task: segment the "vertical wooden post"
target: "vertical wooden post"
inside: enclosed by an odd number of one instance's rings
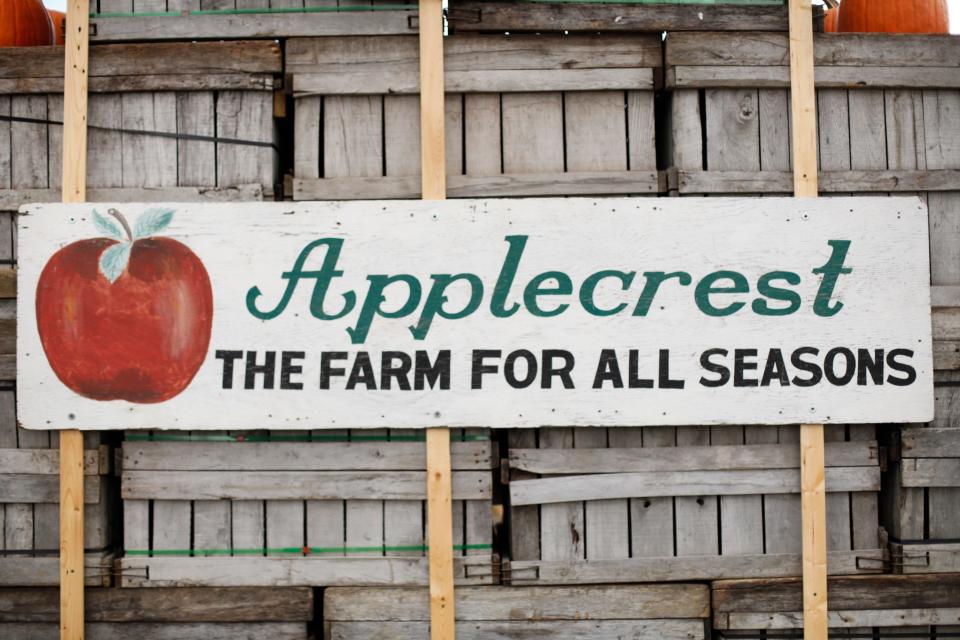
[[[60,434],[60,634],[61,640],[82,640],[84,636],[84,535],[83,436],[79,430],[62,430]],[[67,7],[64,86],[63,166],[62,199],[64,203],[83,202],[86,197],[87,105],[89,26],[89,0],[69,0]]]
[[[823,424],[808,424],[800,426],[801,465],[802,553],[804,609],[804,640],[826,640],[828,635],[826,515],[825,506],[824,431]],[[818,197],[816,106],[814,74],[812,9],[810,0],[789,0],[790,63],[791,67],[791,100],[794,191],[795,197]]]
[[[431,640],[453,640],[455,636],[454,588],[453,582],[452,495],[450,449],[450,434],[448,428],[429,428],[426,435],[427,468],[429,584],[431,615]],[[419,0],[421,164],[421,191],[423,199],[446,199],[445,158],[442,0]]]

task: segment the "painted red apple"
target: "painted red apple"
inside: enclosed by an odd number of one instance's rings
[[[121,214],[112,208],[109,212],[120,225],[94,211],[94,225],[107,236],[79,241],[65,246],[50,258],[39,277],[36,296],[36,312],[39,335],[48,360],[57,377],[74,392],[95,400],[124,400],[140,403],[158,403],[174,397],[185,389],[201,366],[209,346],[213,312],[212,290],[209,277],[200,259],[185,245],[168,237],[154,236],[172,221],[173,209],[152,209],[143,213],[133,230]]]

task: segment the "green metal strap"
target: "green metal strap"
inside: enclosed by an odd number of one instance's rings
[[[196,557],[219,556],[258,556],[283,554],[294,555],[320,555],[358,553],[415,552],[427,552],[430,548],[426,545],[409,545],[391,546],[381,545],[377,546],[308,547],[257,548],[251,549],[176,549],[142,550],[137,549],[124,551],[126,556],[192,556]],[[463,544],[453,546],[454,551],[479,550],[493,550],[493,544]]]

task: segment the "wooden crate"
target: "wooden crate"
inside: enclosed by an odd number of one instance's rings
[[[825,34],[814,37],[819,139],[820,190],[829,195],[919,195],[929,207],[935,365],[937,369],[960,369],[960,254],[956,230],[960,203],[960,73],[960,37],[862,34]],[[672,91],[669,188],[674,195],[788,194],[792,192],[788,40],[786,34],[764,33],[668,33],[666,52],[666,84]]]
[[[800,575],[801,571],[801,511],[799,491],[799,435],[797,427],[723,427],[555,428],[509,433],[510,559],[503,576],[513,584],[601,583],[693,580]],[[873,426],[829,427],[826,454],[829,570],[834,574],[883,571],[884,567],[878,512],[880,468]]]
[[[300,36],[361,36],[416,33],[416,0],[295,0],[95,0],[90,4],[98,10],[91,18],[91,39],[95,42],[111,42],[145,40],[236,39],[241,38],[280,38]]]
[[[423,431],[355,430],[351,432],[277,432],[235,435],[157,433],[145,440],[129,433],[123,447],[124,552],[120,564],[121,586],[229,586],[424,585],[428,582],[425,517],[426,463]],[[454,430],[452,447],[455,572],[459,584],[488,584],[497,580],[493,550],[492,481],[497,452],[487,430]]]
[[[938,413],[932,425],[905,425],[894,434],[893,450],[895,454],[885,481],[884,522],[891,536],[891,561],[895,572],[907,574],[919,573],[960,572],[960,427],[940,410],[949,402],[950,406],[956,393],[956,382],[960,377],[956,372],[949,372],[953,385],[945,386],[941,375],[936,391]]]
[[[577,587],[469,587],[456,589],[455,597],[456,635],[460,640],[486,640],[492,638],[591,640],[694,640],[706,638],[705,619],[709,617],[709,590],[706,585],[675,584]],[[330,588],[324,594],[324,640],[420,640],[429,637],[429,595],[426,589],[386,589]]]
[[[445,38],[447,187],[449,197],[470,197],[620,194],[657,194],[661,187],[656,165],[653,86],[662,58],[660,36],[498,36],[470,35]],[[295,160],[294,199],[417,198],[420,193],[420,160],[418,47],[415,35],[372,38],[290,39],[286,46],[286,62],[295,97]]]
[[[126,640],[132,638],[145,638],[155,640],[308,640],[308,623],[313,621],[313,594],[310,588],[190,588],[168,589],[94,589],[85,590],[85,618],[84,637],[90,640]],[[59,636],[60,603],[58,589],[0,589],[0,636],[8,640],[56,640]]]
[[[957,638],[960,625],[960,574],[919,576],[863,576],[830,578],[827,585],[830,638],[872,638],[876,640]],[[799,579],[717,581],[712,584],[714,638],[803,638],[803,612],[802,584]]]
[[[59,584],[59,441],[56,432],[24,430],[16,426],[14,390],[8,388],[0,390],[0,586],[49,586]],[[85,580],[88,586],[109,585],[111,578],[111,549],[116,537],[113,509],[117,485],[112,477],[112,448],[101,443],[100,433],[87,433],[84,439],[85,446],[84,473],[86,573]]]
[[[126,202],[228,200],[258,200],[273,193],[276,176],[277,153],[273,119],[274,86],[282,69],[279,45],[269,42],[220,42],[91,46],[90,56],[89,137],[87,180],[89,201]],[[0,211],[15,211],[25,203],[59,201],[62,175],[63,48],[42,48],[0,49]]]

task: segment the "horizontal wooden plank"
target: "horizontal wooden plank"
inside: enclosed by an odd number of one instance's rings
[[[828,624],[831,629],[875,627],[899,627],[960,624],[960,608],[911,608],[909,609],[865,610],[856,611],[852,610],[828,611]],[[803,611],[793,612],[759,613],[742,613],[718,614],[714,621],[714,629],[723,630],[799,630],[803,628]]]
[[[901,455],[905,458],[960,458],[960,429],[952,428],[914,428],[904,427],[901,431]]]
[[[960,307],[960,286],[950,285],[933,285],[931,288],[931,306],[935,308],[940,307]]]
[[[226,442],[218,443],[196,442],[126,442],[123,447],[123,468],[127,470],[208,471],[337,471],[341,470],[374,471],[426,470],[426,448],[422,442],[290,442]],[[474,471],[494,469],[493,446],[489,440],[451,443],[451,465],[454,470]]]
[[[334,500],[347,499],[370,500],[422,500],[426,498],[426,472],[399,471],[388,473],[335,471],[327,472],[279,471],[251,471],[240,474],[228,472],[208,471],[183,472],[177,471],[142,471],[123,469],[121,494],[124,499],[198,500],[239,499],[288,500]],[[453,473],[453,498],[459,500],[474,500],[489,499],[492,494],[492,472],[460,471]]]
[[[0,587],[14,587],[18,591],[28,594],[23,587],[57,587],[60,583],[60,574],[59,557],[55,555],[40,557],[8,556],[0,556]],[[111,582],[112,555],[99,553],[93,554],[87,553],[84,562],[84,583],[86,587],[108,586]]]
[[[785,554],[670,557],[580,561],[512,561],[504,567],[505,576],[513,584],[593,584],[647,582],[668,582],[730,578],[795,576],[802,572],[801,554]],[[835,552],[828,553],[828,566],[831,574],[877,573],[882,570],[884,549]]]
[[[504,174],[492,176],[447,175],[447,195],[452,198],[522,196],[632,194],[651,194],[659,192],[661,185],[657,171],[619,171],[615,172],[576,172],[541,174]],[[294,200],[333,200],[418,198],[420,194],[420,177],[407,177],[293,179]]]
[[[451,8],[450,27],[457,32],[480,31],[504,32],[623,31],[637,31],[654,32],[694,30],[788,30],[788,18],[785,6],[751,6],[747,17],[743,6],[716,4],[698,4],[694,5],[672,4],[561,3],[459,2]]]
[[[4,469],[0,476],[0,503],[59,503],[59,475],[24,474],[6,473]],[[89,504],[99,504],[101,476],[86,476],[84,484],[84,503]]]
[[[892,170],[888,171],[824,171],[819,174],[819,187],[822,193],[945,191],[956,190],[960,184],[960,170],[905,171]],[[690,171],[678,170],[676,174],[676,185],[681,194],[786,193],[792,190],[792,173],[775,171]]]
[[[16,380],[16,358],[15,354],[0,354],[0,381],[12,381]]]
[[[904,458],[901,462],[902,468],[901,483],[903,487],[960,487],[960,458]]]
[[[814,60],[816,65],[867,67],[935,67],[960,68],[960,37],[947,35],[823,33],[814,35]],[[744,31],[740,32],[687,32],[669,33],[666,42],[666,65],[671,66],[789,66],[789,39],[786,33]]]
[[[85,592],[85,618],[91,622],[131,623],[136,622],[230,622],[234,623],[308,621],[313,620],[313,591],[305,587],[282,588],[186,588],[125,589],[90,589]],[[50,622],[59,620],[59,589],[38,589],[28,590],[7,588],[0,590],[0,622]]]
[[[97,188],[87,189],[87,202],[212,202],[255,201],[264,200],[264,186],[251,184],[225,188],[215,187]],[[0,193],[0,211],[17,211],[21,205],[60,201],[60,190],[36,189],[20,190],[2,189]]]
[[[815,71],[815,86],[819,88],[953,88],[960,87],[960,76],[955,68],[941,67],[866,67],[816,66]],[[786,88],[790,86],[789,66],[679,66],[667,68],[665,85],[669,88]]]
[[[273,88],[275,76],[283,72],[279,43],[264,41],[236,42],[195,42],[107,45],[91,46],[89,88],[93,92],[164,90]],[[0,93],[58,93],[63,91],[63,47],[39,47],[28,50],[21,48],[0,48]]]
[[[931,609],[956,607],[960,600],[960,575],[920,576],[875,575],[861,576],[830,577],[827,588],[829,610],[849,610],[908,609],[920,606]],[[757,613],[788,612],[802,610],[802,581],[798,578],[785,579],[754,579],[714,582],[712,586],[712,600],[714,613],[750,612]]]
[[[455,610],[459,621],[493,621],[502,620],[531,621],[554,620],[559,621],[637,619],[706,619],[709,615],[709,590],[706,585],[684,584],[569,587],[466,587],[455,592]],[[335,588],[324,592],[324,619],[330,621],[429,621],[429,593],[420,589],[381,589]]]
[[[509,462],[511,469],[540,474],[696,471],[800,468],[799,448],[791,445],[747,445],[743,446],[716,446],[661,448],[556,449],[510,449]],[[850,466],[875,466],[879,464],[877,442],[829,442],[826,449],[826,465],[831,467]]]
[[[59,475],[59,449],[0,449],[0,470],[6,474],[55,475]],[[100,452],[96,450],[86,450],[84,454],[84,475],[99,475],[101,471],[100,464]]]
[[[212,586],[227,587],[250,586],[421,586],[428,585],[428,559],[424,557],[319,558],[315,557],[247,557],[125,557],[120,560],[120,587],[163,587]],[[454,574],[457,584],[492,584],[494,579],[491,555],[454,557]]]
[[[698,640],[706,637],[705,626],[701,620],[566,620],[561,622],[547,621],[508,621],[456,622],[455,631],[457,640],[480,640],[503,639],[545,640],[560,638],[567,640],[656,640],[673,639]],[[421,640],[429,637],[429,621],[412,622],[330,622],[327,626],[327,640],[355,640],[359,638],[370,640]]]
[[[934,308],[932,314],[932,331],[934,340],[960,340],[960,307],[950,307],[942,308]]]
[[[591,500],[644,497],[778,494],[799,492],[799,469],[749,470],[641,472],[569,476],[515,481],[510,483],[511,504],[515,506]],[[878,467],[833,467],[827,469],[826,488],[827,492],[880,491],[880,471]]]
[[[246,640],[308,640],[306,623],[128,623],[120,624],[87,622],[84,626],[84,639],[89,640],[127,640],[131,638],[148,638],[152,640],[235,640],[240,637]],[[57,640],[61,637],[58,623],[0,623],[0,637],[35,640]]]
[[[510,70],[551,70],[625,68],[659,68],[662,63],[661,36],[653,33],[644,35],[549,35],[455,34],[444,39],[444,72]],[[349,37],[293,38],[286,41],[285,54],[286,73],[294,75],[305,74],[350,75],[357,72],[388,71],[399,73],[419,72],[419,48],[417,35],[362,38]]]
[[[416,33],[409,20],[413,14],[406,10],[391,11],[253,14],[223,15],[196,14],[173,17],[132,16],[128,17],[91,17],[91,42],[119,42],[145,40],[206,40],[252,38],[271,38],[322,36],[362,36]]]
[[[520,70],[478,70],[445,72],[445,91],[458,93],[483,92],[524,92],[652,89],[654,85],[653,70],[648,68],[602,68],[598,69]],[[358,71],[343,75],[303,73],[293,76],[293,90],[296,97],[314,95],[403,94],[419,94],[419,75],[417,71],[385,71]]]
[[[0,269],[0,299],[12,299],[16,297],[16,289],[17,275],[15,267],[3,266]]]
[[[907,544],[891,543],[891,556],[895,567],[904,574],[918,575],[925,574],[960,573],[960,543],[932,543],[913,543]]]
[[[939,340],[934,342],[933,347],[933,357],[935,370],[943,371],[948,370],[960,370],[960,341],[956,340]]]

